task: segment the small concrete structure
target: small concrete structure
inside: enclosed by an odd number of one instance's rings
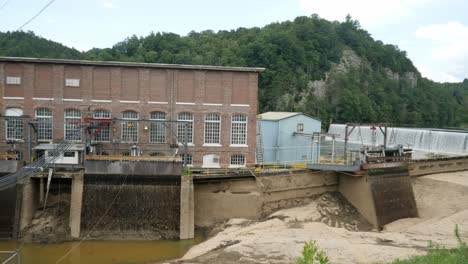
[[[56,164],[69,165],[77,165],[83,163],[83,156],[85,148],[85,144],[74,144],[66,150],[68,151],[59,153],[60,157],[57,158],[54,163]],[[53,155],[53,151],[57,148],[59,144],[40,144],[32,149],[36,151],[43,151],[46,158]]]
[[[305,163],[308,161],[317,159],[315,148],[312,136],[316,133],[320,133],[321,129],[321,120],[296,112],[267,112],[257,116],[257,124],[261,138],[261,142],[257,142],[257,147],[263,150],[263,163]]]
[[[418,213],[412,185],[406,162],[394,162],[392,163],[386,163],[364,164],[362,167],[364,174],[360,176],[347,173],[345,174],[338,172],[339,178],[339,191],[374,227],[380,230],[384,225],[400,219],[407,218],[418,217]]]

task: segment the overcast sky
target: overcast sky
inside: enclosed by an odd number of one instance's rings
[[[191,31],[230,29],[241,27],[263,26],[271,22],[291,20],[296,17],[316,13],[323,18],[342,21],[348,13],[360,21],[362,26],[371,33],[373,37],[386,43],[398,45],[401,49],[406,51],[423,76],[438,81],[460,81],[468,77],[468,1],[464,0],[238,0],[234,1],[206,0],[171,0],[167,1],[151,0],[57,0],[36,19],[22,30],[31,30],[41,36],[81,50],[87,50],[93,47],[109,47],[133,34],[144,36],[153,31],[173,32],[184,36]],[[51,0],[0,0],[0,31],[8,31],[17,30]]]

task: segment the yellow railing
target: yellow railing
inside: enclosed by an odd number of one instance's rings
[[[142,156],[133,156],[111,155],[86,155],[85,158],[87,160],[109,161],[159,161],[174,162],[178,162],[182,161],[182,159],[177,157],[164,157]]]

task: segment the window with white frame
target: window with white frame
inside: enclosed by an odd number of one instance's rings
[[[80,85],[80,79],[74,79],[66,78],[65,81],[65,86],[72,87],[79,87]]]
[[[101,121],[97,120],[93,123],[94,128],[92,130],[92,135],[94,135],[93,141],[96,142],[110,142],[110,122],[105,122],[111,119],[111,114],[109,111],[103,110],[98,110],[94,112],[93,117],[95,119],[105,119]],[[95,135],[93,134],[98,133]]]
[[[21,77],[7,76],[6,79],[6,84],[11,85],[20,85],[21,83]]]
[[[232,155],[230,159],[230,167],[245,167],[246,165],[246,159],[244,155],[235,154],[237,155]]]
[[[178,121],[186,121],[184,122],[179,122],[177,128],[177,132],[178,142],[182,143],[186,142],[190,144],[193,143],[193,126],[194,118],[192,113],[184,112],[178,114]],[[187,138],[185,140],[185,133],[187,134]]]
[[[76,141],[81,141],[81,129],[79,125],[81,121],[81,112],[80,110],[72,109],[68,109],[66,110],[65,111],[65,134],[64,136],[65,140]]]
[[[122,119],[123,119],[122,123],[121,136],[121,141],[124,142],[130,143],[134,143],[138,142],[138,122],[136,121],[131,121],[134,120],[138,120],[138,113],[134,111],[124,111],[122,114]]]
[[[6,130],[6,139],[9,140],[23,140],[24,125],[23,120],[21,117],[23,114],[23,110],[19,108],[10,108],[5,110]]]
[[[165,143],[166,141],[166,127],[164,123],[160,122],[151,122],[150,127],[150,143]],[[166,113],[162,112],[152,112],[150,115],[150,120],[155,121],[162,121],[166,120]]]
[[[49,141],[53,140],[53,122],[52,124],[53,119],[52,112],[50,109],[44,108],[40,108],[35,111],[36,117],[37,122],[38,120],[37,129],[37,140],[40,141]]]
[[[213,144],[218,145],[220,144],[221,122],[221,116],[218,114],[214,113],[210,113],[205,115],[205,120],[204,143],[207,144]]]
[[[247,145],[247,115],[238,114],[237,115],[233,115],[231,119],[231,145]]]
[[[186,155],[185,153],[185,157],[187,162],[186,164],[189,166],[193,165],[193,159],[192,154],[188,153]],[[182,157],[182,162],[184,162],[184,155],[183,153],[181,154],[180,155],[181,159]]]

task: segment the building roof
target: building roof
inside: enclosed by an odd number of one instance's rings
[[[273,120],[271,121],[279,120],[287,118],[301,114],[300,112],[265,112],[267,113],[259,114],[257,117],[258,120]]]
[[[53,150],[57,148],[58,146],[58,144],[41,144],[39,145],[34,147],[33,149],[36,150]],[[71,148],[68,148],[69,151],[83,150],[85,149],[85,145],[83,144],[71,144],[73,145],[69,147]]]
[[[311,117],[300,112],[268,112],[260,114],[257,116],[257,120],[261,120],[276,121],[288,118],[299,115],[303,115],[316,120],[318,121],[322,121],[320,119],[313,117]]]
[[[265,70],[265,68],[249,67],[237,67],[221,66],[199,65],[172,64],[152,63],[129,62],[111,61],[98,61],[80,60],[58,59],[39,58],[17,57],[0,57],[0,62],[9,62],[32,63],[37,63],[60,64],[80,65],[93,66],[104,66],[127,67],[157,68],[185,69],[198,70],[232,71],[243,72],[261,72]]]

